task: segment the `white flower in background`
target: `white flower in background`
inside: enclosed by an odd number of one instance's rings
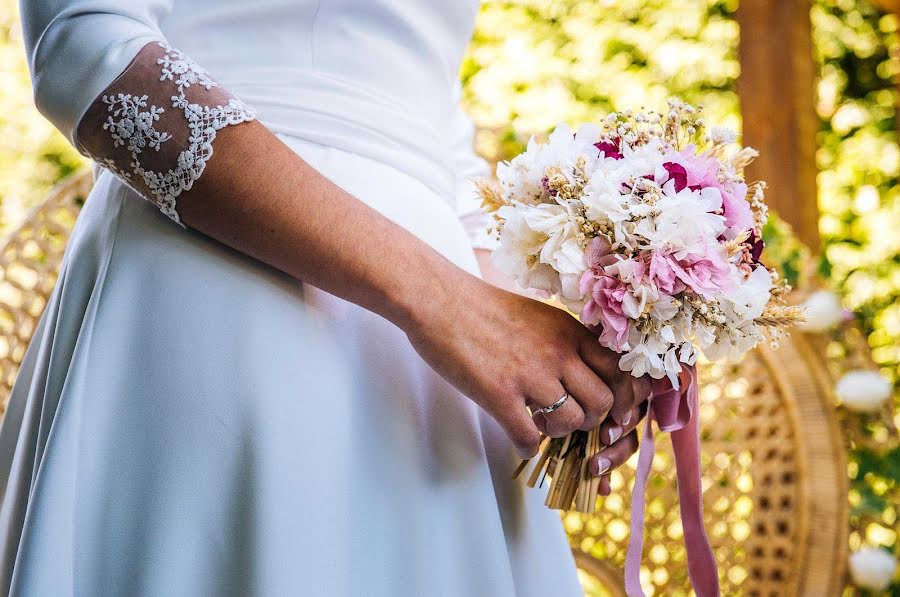
[[[897,566],[896,558],[884,549],[865,547],[851,554],[849,558],[849,564],[850,572],[854,582],[858,587],[877,592],[884,591],[890,584],[895,574]]]
[[[850,410],[857,412],[874,412],[879,410],[881,406],[891,395],[891,386],[888,380],[876,371],[862,370],[853,370],[842,376],[835,386],[835,391],[842,404]]]
[[[805,313],[805,322],[800,324],[801,329],[820,332],[826,331],[839,323],[843,316],[843,309],[839,297],[834,292],[827,290],[820,290],[811,294],[804,303]]]

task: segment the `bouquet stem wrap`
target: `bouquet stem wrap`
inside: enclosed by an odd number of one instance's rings
[[[702,493],[700,463],[699,416],[699,391],[696,367],[691,367],[682,373],[681,389],[677,391],[667,379],[655,380],[649,404],[632,496],[630,537],[625,566],[625,586],[628,597],[644,597],[640,582],[640,570],[645,520],[645,495],[655,450],[652,424],[655,419],[661,431],[671,433],[676,470],[680,510],[690,578],[698,597],[716,597],[720,595],[717,567],[703,524]]]

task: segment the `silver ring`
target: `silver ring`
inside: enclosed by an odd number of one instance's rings
[[[540,408],[532,412],[532,415],[539,414],[537,413],[549,414],[560,408],[568,400],[569,396],[567,391],[561,398],[552,404],[546,407]]]

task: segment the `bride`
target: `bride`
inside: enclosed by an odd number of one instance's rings
[[[635,427],[640,416],[629,378],[582,324],[556,308],[500,288],[506,283],[490,268],[485,221],[467,181],[487,168],[471,151],[472,125],[458,109],[457,71],[479,7],[477,1],[397,0],[22,0],[24,32],[38,107],[96,165],[96,183],[75,226],[54,292],[27,353],[0,432],[2,591],[11,595],[175,595],[560,596],[581,594],[558,514],[544,507],[542,491],[524,489],[510,477],[518,458],[535,454],[541,431],[555,437],[602,424],[606,447],[590,461],[608,495],[610,472],[636,451]]]

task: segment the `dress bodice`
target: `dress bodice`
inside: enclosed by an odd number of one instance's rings
[[[442,193],[451,193],[452,183],[448,137],[456,104],[453,92],[464,50],[471,35],[479,3],[475,0],[444,2],[436,0],[175,0],[170,13],[160,19],[159,27],[171,45],[184,51],[209,71],[224,86],[257,110],[260,120],[274,131],[382,160],[422,180]]]

